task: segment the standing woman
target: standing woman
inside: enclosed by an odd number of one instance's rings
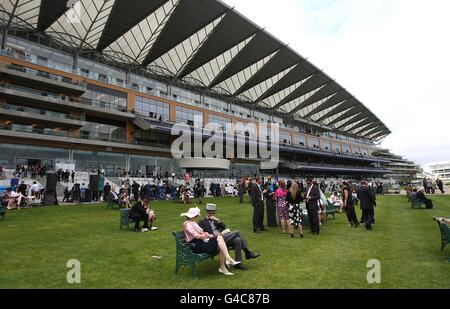
[[[297,182],[293,181],[291,187],[287,194],[286,199],[289,205],[289,232],[292,238],[294,238],[294,227],[298,228],[300,238],[304,238],[302,226],[301,212],[300,207],[300,203],[303,202],[303,198],[298,186]]]
[[[282,229],[282,233],[286,235],[286,227],[289,223],[289,206],[286,200],[286,198],[288,191],[286,188],[286,185],[284,181],[280,181],[279,183],[279,187],[275,193],[274,198],[275,196],[275,200],[278,216],[278,220],[280,221]]]
[[[234,275],[226,268],[226,264],[229,265],[236,266],[242,262],[236,262],[230,255],[226,244],[222,235],[220,233],[217,237],[206,232],[196,223],[196,219],[200,216],[200,208],[191,208],[188,212],[180,215],[186,217],[186,220],[183,225],[186,242],[194,246],[193,251],[197,254],[205,253],[214,254],[219,250],[220,264],[219,272],[227,276]]]
[[[347,216],[349,224],[347,225],[350,227],[358,227],[359,225],[358,219],[357,219],[354,205],[354,201],[351,190],[350,189],[347,181],[343,181],[343,207]]]

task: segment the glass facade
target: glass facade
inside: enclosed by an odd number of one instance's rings
[[[322,150],[326,151],[330,151],[332,150],[331,145],[332,144],[328,141],[324,141],[320,144],[322,145]]]
[[[296,135],[295,133],[294,138],[294,145],[305,147],[306,145],[306,140],[305,136],[301,135]]]
[[[125,171],[126,167],[126,154],[91,151],[75,150],[73,153],[73,157],[77,171],[97,171],[98,168],[103,168],[108,176],[114,176],[120,171]]]
[[[164,120],[170,120],[170,105],[167,103],[161,102],[138,96],[136,96],[135,109],[135,113],[140,115],[154,119],[159,119],[160,117]]]
[[[290,132],[280,131],[280,143],[282,144],[291,145],[292,143],[292,138]]]
[[[320,146],[319,139],[314,137],[310,137],[309,140],[310,142],[309,147],[313,148],[320,149]]]
[[[343,147],[343,153],[348,154],[352,153],[351,152],[351,150],[350,145],[346,144],[344,144]]]
[[[333,143],[333,151],[337,153],[341,153],[342,152],[341,145],[336,143]]]
[[[13,169],[18,164],[24,164],[23,160],[29,159],[36,160],[40,160],[48,162],[53,162],[57,159],[62,160],[69,160],[69,150],[51,147],[46,147],[23,145],[17,145],[4,143],[0,143],[0,164],[6,164],[6,169]]]
[[[223,117],[218,116],[213,114],[210,114],[209,117],[209,123],[213,124],[217,124],[221,125],[224,130],[226,130],[227,126],[227,124],[229,124],[232,122],[231,119]]]
[[[93,101],[102,105],[106,108],[119,110],[126,111],[127,109],[127,93],[121,92],[115,90],[97,86],[88,83],[87,90],[82,97],[91,101]]]
[[[121,143],[126,141],[126,132],[124,123],[117,122],[113,124],[114,122],[104,119],[102,119],[91,117],[87,117],[86,120],[87,123],[81,128],[80,133],[80,137],[84,139],[98,140],[105,141],[117,142]]]
[[[194,125],[194,116],[201,117],[201,123],[203,126],[204,122],[204,116],[203,112],[198,111],[178,106],[177,105],[176,110],[176,119],[177,123],[185,123],[189,125]]]

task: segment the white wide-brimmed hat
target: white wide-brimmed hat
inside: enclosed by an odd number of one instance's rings
[[[187,213],[183,213],[179,216],[184,217],[186,217],[190,219],[194,218],[198,216],[200,216],[201,211],[200,210],[197,206],[196,208],[190,208],[188,212]]]

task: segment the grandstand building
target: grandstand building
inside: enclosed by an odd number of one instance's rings
[[[376,157],[382,158],[390,162],[384,166],[392,172],[386,174],[384,178],[393,179],[399,181],[404,181],[409,182],[409,181],[418,179],[420,174],[422,174],[423,170],[420,166],[413,162],[399,155],[394,154],[389,150],[381,149],[373,153]]]
[[[384,123],[348,91],[302,56],[230,7],[217,0],[78,0],[1,0],[0,5],[1,46],[0,65],[0,162],[12,169],[19,165],[39,165],[54,168],[56,162],[73,162],[77,171],[104,169],[108,176],[141,173],[148,175],[156,172],[180,175],[189,172],[207,177],[235,177],[272,174],[368,177],[381,177],[390,172],[392,157],[378,156],[380,142],[391,133]],[[187,161],[173,159],[170,149],[172,142],[171,128],[176,122],[194,126],[194,118],[199,116],[203,123],[219,124],[261,122],[280,125],[280,164],[276,170],[261,170],[259,159],[203,160],[199,158]],[[247,143],[251,143],[252,137],[247,136]]]

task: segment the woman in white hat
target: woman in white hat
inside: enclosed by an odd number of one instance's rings
[[[226,244],[222,235],[215,236],[203,231],[203,229],[196,223],[196,219],[200,216],[200,210],[198,207],[192,208],[186,213],[180,215],[186,217],[186,220],[183,225],[185,236],[187,242],[194,245],[193,251],[198,254],[202,253],[215,254],[219,250],[220,264],[219,272],[225,275],[234,275],[226,269],[226,265],[230,265],[234,266],[239,264],[241,262],[236,262],[230,255]]]

